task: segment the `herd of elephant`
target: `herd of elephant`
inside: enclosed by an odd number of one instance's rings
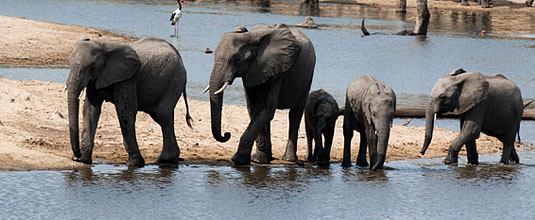
[[[242,78],[250,121],[240,138],[237,151],[232,158],[233,164],[268,163],[273,160],[270,132],[270,123],[277,109],[289,109],[289,129],[286,150],[282,159],[286,161],[297,161],[297,143],[299,126],[304,112],[308,147],[306,160],[321,165],[329,164],[330,153],[337,117],[343,115],[344,148],[342,166],[351,166],[351,140],[356,129],[360,134],[360,142],[356,165],[367,166],[374,170],[381,169],[386,159],[389,136],[396,107],[396,97],[394,91],[382,82],[368,75],[360,76],[347,87],[345,106],[340,108],[334,98],[322,89],[308,94],[313,78],[316,56],[312,42],[301,32],[284,24],[274,26],[256,25],[250,30],[240,26],[223,35],[214,53],[215,61],[210,77],[209,86],[205,91],[209,91],[211,114],[211,126],[213,137],[220,142],[227,142],[231,137],[230,132],[221,132],[221,117],[224,89],[238,77]],[[144,166],[145,162],[140,152],[135,134],[136,111],[145,111],[161,126],[163,136],[163,148],[157,163],[178,163],[180,152],[174,132],[174,108],[182,94],[185,100],[187,124],[191,126],[186,93],[186,71],[181,56],[175,47],[162,39],[147,37],[130,44],[108,39],[91,40],[83,37],[75,45],[69,58],[70,72],[67,80],[70,141],[74,155],[72,160],[91,164],[95,133],[103,101],[111,102],[115,105],[128,158],[126,164],[130,166]],[[479,164],[475,141],[481,132],[498,138],[503,144],[501,163],[520,162],[514,147],[515,136],[518,132],[523,110],[522,94],[516,84],[502,75],[486,76],[476,72],[467,72],[462,69],[456,69],[446,77],[439,79],[433,88],[427,105],[425,119],[426,124],[425,139],[421,154],[425,152],[431,141],[433,132],[433,124],[437,114],[454,111],[460,115],[461,130],[458,136],[451,142],[445,164],[457,163],[460,147],[466,146],[468,163]],[[83,126],[80,144],[78,122],[80,93],[86,88],[83,110]],[[256,141],[256,151],[252,155],[252,148]],[[369,152],[369,164],[365,151]]]

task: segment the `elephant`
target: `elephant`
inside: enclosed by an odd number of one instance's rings
[[[346,95],[343,130],[344,138],[344,146],[342,166],[351,166],[351,143],[354,129],[360,133],[360,144],[356,164],[363,167],[368,166],[366,155],[366,147],[368,147],[370,162],[370,168],[375,171],[382,168],[386,159],[386,155],[390,133],[396,107],[396,96],[393,90],[382,82],[366,74],[366,75],[356,79],[350,84],[346,91]]]
[[[145,162],[139,150],[135,130],[135,123],[137,111],[142,111],[147,113],[161,126],[163,135],[163,149],[158,159],[158,163],[178,163],[180,152],[174,132],[174,109],[181,95],[184,97],[186,109],[186,123],[191,127],[191,122],[186,92],[186,71],[181,56],[174,46],[161,39],[149,37],[130,43],[126,43],[106,38],[95,40],[83,37],[75,45],[69,58],[70,70],[65,89],[68,89],[68,110],[70,141],[74,155],[73,160],[88,164],[92,164],[92,153],[94,145],[94,139],[103,101],[112,102],[115,106],[123,137],[123,143],[128,154],[127,166],[144,166]],[[85,87],[86,92],[83,108],[83,119],[82,140],[81,147],[79,140],[79,96]]]
[[[316,59],[313,43],[301,32],[282,23],[273,28],[265,25],[255,25],[249,32],[245,27],[239,26],[232,32],[223,35],[214,53],[215,60],[208,87],[205,91],[209,91],[211,114],[211,125],[213,137],[220,142],[227,142],[231,136],[230,131],[221,136],[221,115],[224,89],[233,82],[236,77],[242,78],[250,121],[247,128],[242,134],[237,151],[232,158],[233,163],[239,165],[248,164],[252,161],[261,164],[266,164],[273,160],[271,148],[270,124],[276,109],[289,109],[289,131],[285,154],[282,159],[286,161],[297,161],[297,139],[298,131],[313,77]],[[256,152],[251,156],[252,146],[256,138]]]
[[[460,116],[460,134],[450,143],[447,157],[444,161],[445,164],[457,164],[459,150],[465,145],[469,164],[478,165],[478,156],[476,146],[476,139],[479,138],[480,132],[497,138],[504,144],[500,163],[508,164],[511,160],[519,164],[519,158],[514,147],[515,137],[519,130],[524,107],[520,90],[514,82],[499,74],[492,76],[486,76],[478,72],[467,72],[459,67],[447,76],[439,79],[433,87],[425,111],[425,140],[420,154],[424,154],[432,140],[434,121],[437,115],[446,112],[454,112]]]
[[[329,165],[330,153],[335,129],[336,121],[339,116],[343,114],[344,110],[339,108],[335,99],[328,93],[322,89],[311,92],[309,95],[305,107],[305,122],[307,141],[307,154],[306,159],[310,162],[317,162],[318,165]],[[314,153],[312,150],[312,142],[314,140],[315,144]],[[323,144],[322,135],[325,139],[325,144]]]

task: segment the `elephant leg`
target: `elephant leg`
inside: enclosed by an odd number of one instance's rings
[[[114,93],[114,102],[122,133],[123,137],[123,143],[127,152],[129,156],[126,165],[130,166],[134,166],[141,167],[145,165],[145,162],[139,150],[138,144],[136,138],[135,125],[137,110],[137,104],[136,87],[133,81],[126,83],[120,83],[115,86]]]
[[[512,152],[514,149],[514,142],[515,136],[513,135],[508,134],[507,136],[506,134],[502,141],[503,142],[503,146],[502,155],[500,161],[500,163],[507,164],[509,164],[510,160],[512,157]],[[519,157],[518,156],[518,155],[515,156]],[[516,154],[516,150],[515,153]]]
[[[511,162],[517,163],[518,165],[519,161],[519,157],[514,146],[514,143],[513,146],[511,154]]]
[[[359,150],[356,163],[359,166],[365,167],[369,165],[367,161],[366,155],[368,142],[367,141],[366,133],[364,132],[360,132],[360,137]]]
[[[93,153],[95,135],[98,122],[101,111],[101,107],[103,100],[97,97],[94,90],[90,89],[86,89],[86,100],[84,101],[83,112],[83,124],[82,137],[81,152],[82,154],[80,158],[75,158],[75,161],[84,162],[82,163],[91,164],[92,162],[92,151]]]
[[[283,160],[288,161],[297,161],[297,143],[298,131],[303,114],[305,105],[306,103],[307,97],[303,97],[296,106],[290,109],[289,114],[289,124],[288,141],[286,147],[286,151],[283,157]]]
[[[264,127],[259,133],[255,141],[256,141],[256,151],[252,156],[252,161],[256,163],[263,164],[269,164],[272,159],[272,148],[270,134],[270,121],[268,121],[266,125]]]
[[[250,164],[252,147],[254,141],[258,136],[261,131],[272,119],[274,115],[278,100],[278,95],[280,90],[282,78],[281,76],[270,78],[267,82],[259,86],[255,90],[259,92],[256,96],[255,108],[251,109],[252,113],[251,121],[246,129],[240,138],[238,149],[232,158],[233,162],[238,165],[245,164]],[[246,94],[250,101],[255,99],[251,94]]]
[[[309,162],[314,162],[315,160],[314,156],[313,158],[313,151],[312,153],[313,146],[312,148],[313,140],[313,130],[308,128],[306,128],[307,143],[307,147],[306,160]]]
[[[157,160],[158,163],[168,163],[175,164],[179,162],[180,149],[176,140],[174,129],[174,112],[165,111],[165,112],[152,113],[148,114],[160,125],[162,131],[163,139],[163,146],[162,151],[160,155]]]
[[[454,164],[458,163],[458,155],[460,150],[463,145],[467,143],[474,142],[479,136],[481,130],[481,126],[483,118],[483,114],[477,113],[477,109],[476,111],[471,110],[471,116],[467,115],[463,118],[465,119],[461,130],[459,135],[450,144],[447,157],[444,161],[445,164]],[[473,107],[476,108],[482,108],[480,107]]]
[[[333,125],[332,127],[325,129],[324,134],[325,140],[324,147],[327,159],[327,162],[330,162],[330,154],[333,141],[334,134],[335,130],[335,126]]]
[[[478,156],[475,139],[470,141],[465,144],[467,153],[467,157],[468,161],[469,164],[478,165]]]
[[[344,133],[344,146],[343,155],[342,166],[347,167],[351,166],[351,143],[354,133],[353,135],[354,131],[352,124],[353,123],[355,123],[354,120],[351,120],[352,118],[351,114],[347,113],[348,114],[344,114],[343,135]],[[346,111],[349,111],[349,107],[348,109],[346,105]]]

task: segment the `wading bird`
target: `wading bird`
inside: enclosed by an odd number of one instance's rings
[[[182,7],[181,2],[188,4],[188,3],[182,0],[177,0],[179,6],[176,10],[172,12],[170,20],[171,25],[174,25],[175,32],[175,36],[178,36],[178,31],[179,21],[182,15],[182,10],[181,12]]]

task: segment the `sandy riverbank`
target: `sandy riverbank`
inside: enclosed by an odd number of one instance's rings
[[[83,165],[71,161],[72,152],[69,143],[66,97],[61,94],[63,85],[58,83],[35,81],[15,81],[0,78],[0,170],[67,169]],[[134,38],[116,36],[108,32],[87,28],[27,20],[0,16],[0,64],[14,64],[35,65],[64,64],[73,45],[82,33],[94,38],[108,36],[128,41]],[[189,100],[192,116],[194,120],[193,129],[188,128],[185,124],[184,115],[185,110],[183,100],[177,104],[175,112],[175,129],[178,141],[185,163],[230,164],[230,160],[236,149],[240,135],[248,125],[243,119],[248,117],[246,107],[228,105],[224,107],[222,126],[222,130],[232,132],[233,138],[228,143],[218,143],[211,137],[209,103],[203,101]],[[94,163],[123,163],[128,159],[122,143],[122,138],[113,105],[105,102],[96,135],[96,144],[93,157]],[[392,130],[388,152],[388,161],[421,157],[419,151],[423,141],[424,127],[407,127],[395,125]],[[160,128],[146,113],[138,113],[136,126],[137,136],[141,151],[147,163],[154,163],[161,152],[162,141]],[[282,158],[287,135],[287,111],[277,111],[272,123],[272,137],[274,158]],[[458,133],[436,128],[433,141],[425,157],[442,157],[446,155],[449,143]],[[478,141],[478,151],[482,154],[493,154],[501,152],[501,143],[495,139],[482,135]],[[343,149],[342,117],[338,120],[331,157],[333,162],[341,161]],[[306,146],[305,132],[301,129],[299,134],[298,155],[299,159],[304,159]],[[356,147],[359,139],[357,134],[354,138],[353,158],[356,158]],[[272,164],[279,164],[281,160],[275,160]],[[27,29],[28,24],[32,26],[31,30]]]

